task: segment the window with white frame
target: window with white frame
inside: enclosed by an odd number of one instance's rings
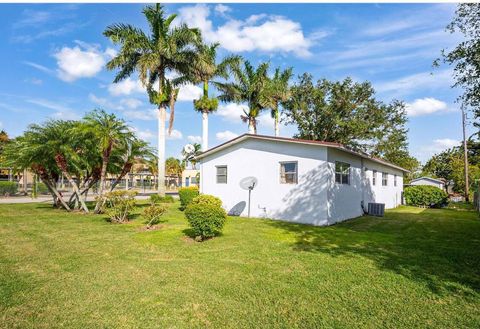
[[[280,183],[283,184],[297,184],[298,180],[298,162],[294,161],[296,162],[281,162],[280,165]]]
[[[382,186],[387,186],[388,184],[388,173],[383,172],[382,175]]]
[[[226,184],[227,182],[227,166],[216,166],[216,180],[217,184]]]
[[[372,185],[375,186],[376,184],[377,174],[377,170],[373,170],[372,175]]]
[[[341,184],[350,184],[350,164],[342,162],[336,161],[335,164],[335,182]]]

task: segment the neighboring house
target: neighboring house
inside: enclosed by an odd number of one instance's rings
[[[192,186],[196,186],[198,185],[197,178],[199,174],[199,170],[195,169],[184,169],[182,173],[182,177],[181,186],[185,187]]]
[[[434,186],[439,188],[443,190],[445,190],[445,183],[443,180],[431,178],[432,177],[419,177],[421,178],[412,179],[408,185],[423,185]]]
[[[327,225],[363,215],[369,202],[384,203],[386,208],[393,208],[401,204],[403,188],[403,175],[407,170],[381,160],[349,150],[340,144],[287,138],[245,134],[209,150],[198,156],[200,163],[200,192],[220,197],[224,206],[231,215],[247,215],[248,191],[242,189],[239,185],[240,180],[251,175],[258,179],[258,183],[251,194],[251,216],[256,217],[264,217],[317,225]]]

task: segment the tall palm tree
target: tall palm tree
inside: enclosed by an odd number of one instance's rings
[[[115,24],[108,26],[104,32],[105,36],[109,38],[116,44],[122,45],[119,52],[112,60],[107,63],[107,69],[120,69],[114,80],[115,84],[128,77],[137,71],[141,82],[146,87],[151,103],[158,107],[158,181],[158,191],[160,195],[165,195],[165,130],[166,108],[169,107],[171,111],[170,126],[170,132],[173,122],[173,109],[178,93],[177,85],[186,82],[184,76],[197,57],[194,45],[201,39],[199,30],[190,28],[185,23],[175,27],[171,27],[172,21],[176,18],[175,14],[165,17],[165,12],[160,4],[146,6],[143,11],[149,25],[149,35],[140,29],[128,24]],[[177,75],[176,79],[167,79],[167,73]]]
[[[218,107],[218,100],[215,98],[209,98],[209,82],[218,77],[226,79],[228,78],[228,72],[230,67],[238,66],[241,61],[241,57],[232,55],[224,58],[221,62],[217,63],[217,49],[220,45],[219,43],[207,44],[201,43],[197,45],[198,57],[191,69],[192,80],[196,83],[203,83],[203,96],[197,100],[194,100],[194,109],[202,114],[202,150],[205,151],[208,149],[208,115],[211,113],[216,111]]]
[[[193,151],[188,153],[184,150],[182,150],[183,161],[185,166],[189,163],[191,163],[193,167],[193,169],[196,169],[197,160],[197,156],[198,156],[203,152],[202,149],[201,145],[198,143],[194,143],[193,146]]]
[[[109,114],[102,110],[94,110],[85,116],[83,124],[79,125],[80,129],[89,131],[98,142],[97,147],[102,159],[100,178],[99,195],[102,196],[105,190],[105,186],[107,170],[113,149],[124,149],[125,145],[129,145],[134,136],[126,124],[124,120],[118,118],[113,114]],[[102,203],[102,198],[99,198],[95,208],[95,212],[99,213]]]
[[[263,95],[262,102],[265,107],[271,109],[271,115],[274,120],[274,128],[275,136],[279,136],[279,120],[280,114],[279,105],[284,102],[288,100],[290,96],[289,81],[292,76],[292,68],[289,68],[283,71],[280,71],[280,68],[277,68],[272,78],[269,78],[266,87],[266,91]]]
[[[267,71],[268,73],[269,63],[261,63],[256,69],[251,65],[249,61],[245,61],[242,68],[240,65],[232,67],[233,76],[235,81],[223,83],[217,82],[215,84],[216,88],[223,93],[218,97],[221,101],[228,102],[234,102],[239,104],[246,103],[249,109],[240,117],[244,122],[248,123],[248,129],[250,134],[257,134],[257,118],[265,107],[262,102],[264,97],[263,95],[266,91],[268,80]]]

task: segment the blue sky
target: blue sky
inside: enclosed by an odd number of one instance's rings
[[[461,38],[444,31],[455,10],[454,4],[232,4],[225,5],[207,4],[166,4],[167,12],[180,14],[178,20],[201,28],[207,41],[219,41],[222,45],[220,56],[230,53],[240,54],[255,64],[268,60],[272,66],[293,67],[295,74],[310,73],[316,78],[341,79],[349,76],[358,81],[371,81],[380,99],[389,102],[394,98],[407,102],[409,117],[409,140],[411,153],[424,162],[434,153],[457,144],[461,137],[461,116],[455,101],[459,91],[451,89],[451,69],[447,67],[432,69],[432,61],[438,57],[442,48],[452,48]],[[41,122],[51,118],[74,119],[95,108],[101,108],[118,113],[145,139],[155,145],[157,124],[155,114],[135,76],[117,85],[112,84],[114,73],[105,70],[104,65],[115,52],[115,47],[101,34],[107,25],[118,22],[128,23],[146,28],[140,4],[28,5],[0,4],[0,33],[2,72],[0,79],[0,126],[13,136],[21,134],[28,124]],[[192,99],[197,97],[200,90],[197,86],[188,86],[182,89],[176,109],[175,131],[167,142],[167,155],[178,156],[183,146],[189,142],[201,140],[201,116],[193,110]],[[247,131],[247,126],[239,120],[241,105],[222,103],[217,114],[210,116],[209,147]],[[273,134],[273,123],[266,112],[259,120],[259,134]],[[281,135],[291,137],[296,131],[294,126],[281,126]]]

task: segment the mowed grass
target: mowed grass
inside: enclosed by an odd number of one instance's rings
[[[75,214],[52,209],[47,205],[0,205],[0,328],[13,328],[262,328],[480,328],[480,220],[475,212],[467,211],[408,208],[404,207],[388,212],[385,218],[363,217],[330,227],[315,227],[259,219],[229,218],[222,236],[200,243],[187,239],[188,227],[177,203],[171,206],[159,231],[141,231],[142,219],[138,216],[130,224],[118,225],[107,223],[103,216]]]

